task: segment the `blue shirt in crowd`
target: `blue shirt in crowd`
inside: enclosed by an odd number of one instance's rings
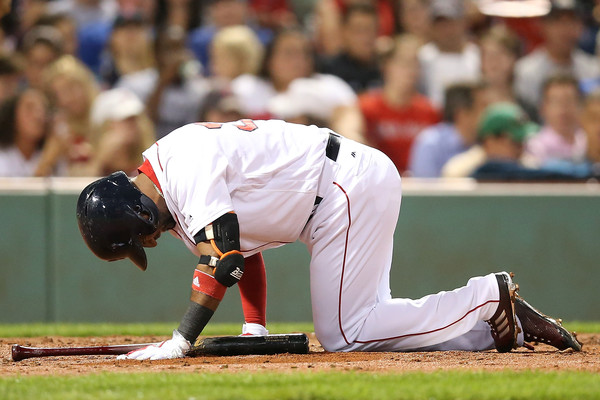
[[[409,169],[414,177],[431,178],[440,177],[443,166],[450,158],[468,149],[462,137],[453,125],[447,122],[442,122],[425,129],[416,138],[411,151],[411,159]]]

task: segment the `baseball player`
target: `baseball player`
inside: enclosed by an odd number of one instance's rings
[[[120,357],[132,359],[161,359],[183,357],[211,318],[228,288],[239,282],[246,319],[244,333],[266,335],[264,264],[259,252],[299,240],[306,244],[311,255],[310,286],[315,334],[326,351],[482,350],[495,348],[503,353],[531,341],[542,341],[561,349],[581,349],[580,343],[556,321],[534,310],[516,294],[517,287],[506,272],[473,278],[463,287],[414,300],[391,297],[389,283],[394,231],[401,203],[401,179],[393,163],[382,152],[342,137],[328,129],[292,124],[277,120],[259,121],[245,120],[227,123],[199,123],[183,126],[160,140],[143,153],[144,161],[139,175],[131,180],[121,171],[98,180],[85,188],[78,199],[77,216],[83,239],[96,255],[108,261],[129,258],[143,271],[148,267],[144,247],[155,247],[162,232],[169,231],[180,238],[199,259],[193,275],[190,304],[172,338],[159,345],[152,345]]]

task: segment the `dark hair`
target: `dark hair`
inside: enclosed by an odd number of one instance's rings
[[[470,109],[473,107],[475,98],[475,93],[486,88],[488,85],[484,82],[479,81],[477,82],[466,82],[453,84],[446,88],[445,93],[445,103],[443,113],[443,119],[448,122],[454,122],[456,112],[462,109]]]
[[[5,148],[14,144],[17,135],[16,116],[16,112],[23,96],[27,91],[27,89],[5,100],[0,106],[0,125],[3,129],[0,129],[0,148]],[[45,136],[38,144],[38,148],[42,147],[45,141]],[[49,126],[47,123],[44,129],[48,130]]]
[[[269,65],[273,56],[274,50],[278,42],[283,38],[287,36],[294,35],[300,35],[308,41],[307,37],[303,30],[299,27],[287,27],[279,30],[265,48],[265,52],[262,64],[258,74],[262,78],[270,80],[271,76],[269,69]],[[314,61],[314,48],[311,56]]]
[[[9,55],[5,54],[0,54],[0,76],[4,76],[17,74],[21,72],[21,68],[14,58]]]
[[[205,9],[206,5],[204,1],[193,0],[188,2],[187,11],[187,23],[186,30],[189,31],[201,25],[201,15],[206,12]],[[157,31],[161,31],[168,28],[169,2],[168,0],[158,0],[156,3],[156,8],[154,20],[154,25]]]
[[[564,73],[560,73],[549,76],[544,82],[541,89],[542,100],[547,94],[547,93],[552,86],[569,85],[573,87],[576,91],[578,99],[580,100],[583,98],[583,94],[579,85],[579,81],[572,74]]]
[[[359,2],[348,6],[345,10],[342,15],[342,19],[341,21],[343,25],[347,24],[349,20],[353,14],[362,14],[369,15],[373,17],[378,20],[378,16],[377,9],[372,5],[368,3],[363,3]]]
[[[0,126],[3,126],[0,130],[0,148],[5,148],[10,146],[14,143],[16,134],[16,112],[17,106],[22,95],[22,92],[5,100],[0,106]]]

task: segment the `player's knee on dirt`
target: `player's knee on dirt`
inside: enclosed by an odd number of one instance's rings
[[[244,269],[244,258],[240,251],[240,241],[238,217],[235,213],[231,212],[223,215],[197,233],[194,238],[197,244],[209,240],[213,248],[220,258],[216,261],[215,266],[214,276],[217,281],[226,287],[230,287],[237,283],[243,275]]]

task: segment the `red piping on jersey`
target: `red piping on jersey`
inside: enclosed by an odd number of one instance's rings
[[[484,303],[477,306],[467,312],[467,313],[457,320],[443,327],[429,331],[409,334],[401,335],[387,338],[377,339],[362,341],[356,340],[355,343],[361,343],[363,344],[376,342],[383,341],[398,339],[415,336],[423,335],[437,332],[445,329],[459,322],[472,312],[490,303],[498,303],[500,300],[489,300]]]
[[[157,158],[158,163],[161,170],[162,171],[164,171],[160,158],[159,149],[159,144],[158,142],[154,143],[156,144]]]
[[[346,237],[345,239],[344,254],[341,274],[340,283],[339,293],[338,308],[338,322],[340,331],[345,341],[348,345],[350,344],[343,330],[342,323],[342,293],[345,267],[347,252],[349,232],[351,225],[350,200],[348,195],[346,192],[336,181],[332,183],[340,188],[346,197],[347,202],[348,218],[348,227],[346,231]]]
[[[148,159],[146,159],[143,164],[139,167],[138,168],[138,172],[145,174],[156,186],[161,193],[163,192],[161,186],[151,165]]]

